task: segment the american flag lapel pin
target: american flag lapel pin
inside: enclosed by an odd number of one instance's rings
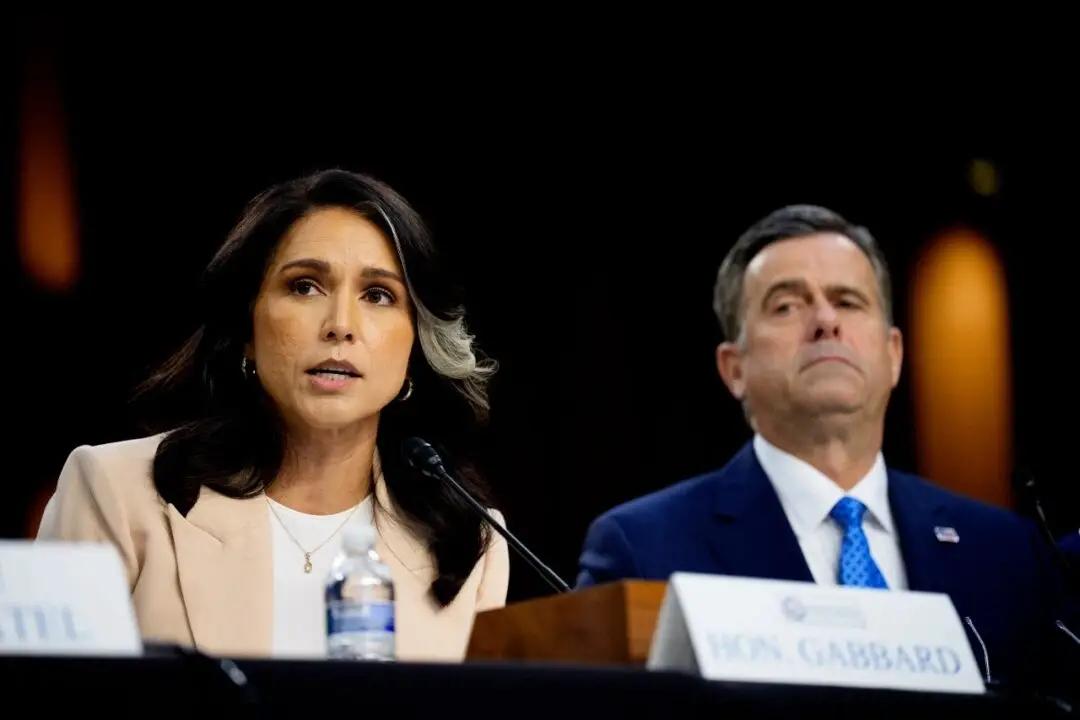
[[[954,527],[936,526],[934,528],[934,533],[937,540],[944,543],[958,543],[960,539],[959,535]]]

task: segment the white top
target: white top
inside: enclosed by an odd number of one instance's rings
[[[870,471],[847,493],[820,471],[804,461],[772,445],[760,435],[755,435],[753,442],[755,454],[776,491],[785,514],[793,530],[814,580],[819,584],[834,586],[838,584],[839,556],[843,535],[842,529],[829,515],[830,510],[845,494],[860,500],[867,508],[863,523],[872,556],[882,573],[890,589],[906,590],[908,586],[905,569],[888,498],[888,479],[883,457],[879,452]]]
[[[268,498],[272,539],[273,571],[272,604],[273,610],[272,655],[276,657],[326,658],[326,622],[324,600],[324,586],[333,560],[341,550],[344,531],[342,524],[354,509],[331,515],[312,515],[298,512]],[[355,508],[355,515],[347,522],[373,524],[372,499],[370,495]],[[304,548],[309,550],[326,541],[324,545],[311,554],[312,572],[304,573],[304,553],[282,528],[283,523]]]

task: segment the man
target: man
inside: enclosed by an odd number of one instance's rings
[[[919,478],[887,468],[881,453],[886,405],[902,371],[902,335],[892,322],[889,274],[883,255],[868,231],[821,207],[791,206],[770,214],[741,236],[720,267],[714,306],[726,338],[715,353],[719,374],[732,395],[741,402],[755,437],[725,467],[615,508],[593,522],[583,549],[578,587],[624,578],[666,579],[676,571],[748,576],[857,586],[947,593],[963,618],[980,666],[997,680],[1027,683],[1054,624],[1054,575],[1038,535],[1030,524],[1011,513],[952,494]]]

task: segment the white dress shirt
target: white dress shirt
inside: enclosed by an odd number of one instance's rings
[[[829,515],[831,509],[845,494],[855,498],[868,507],[862,524],[873,559],[881,571],[890,589],[907,590],[907,578],[888,498],[888,478],[883,458],[880,452],[869,472],[847,493],[821,472],[806,462],[772,445],[760,435],[755,435],[753,442],[755,454],[776,491],[785,514],[793,530],[814,580],[820,585],[838,585],[839,556],[843,535],[842,529]]]

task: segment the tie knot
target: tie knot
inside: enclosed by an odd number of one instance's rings
[[[829,514],[844,530],[854,527],[861,527],[863,518],[867,508],[862,502],[855,498],[848,496],[844,496],[834,505]]]

